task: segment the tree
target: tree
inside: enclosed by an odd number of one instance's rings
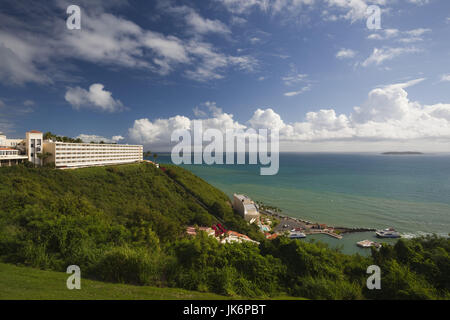
[[[148,151],[147,151],[143,153],[144,158],[148,158],[151,157],[152,154],[150,150]]]
[[[74,143],[83,143],[83,142],[80,138],[76,138],[76,139],[65,136],[59,136],[54,134],[50,132],[46,132],[43,136],[44,140],[51,140],[59,142]]]
[[[56,136],[50,132],[46,132],[43,136],[43,139],[46,140],[50,140],[54,138]]]
[[[37,156],[42,162],[43,165],[44,163],[48,158],[52,156],[52,153],[46,152],[44,153],[38,153]]]

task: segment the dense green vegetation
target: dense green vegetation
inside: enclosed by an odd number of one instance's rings
[[[81,267],[83,277],[101,281],[160,287],[175,287],[230,296],[267,297],[286,295],[316,299],[449,299],[450,240],[435,237],[400,241],[394,246],[385,245],[379,252],[373,250],[372,257],[350,256],[319,243],[309,243],[280,237],[272,241],[266,241],[254,226],[248,226],[240,216],[234,213],[226,195],[186,170],[175,166],[166,166],[166,173],[150,164],[136,164],[119,166],[61,171],[43,168],[9,167],[0,169],[0,261],[56,271],[64,271],[68,265],[76,264]],[[202,232],[195,239],[184,236],[185,225],[210,225],[219,221],[224,223],[227,228],[245,233],[261,242],[260,246],[250,243],[222,244]],[[380,265],[382,272],[382,291],[370,291],[366,289],[367,267],[373,264]]]
[[[197,199],[222,222],[230,229],[249,235],[253,239],[259,241],[264,241],[264,236],[259,231],[258,227],[255,225],[249,225],[238,215],[233,211],[232,206],[228,197],[225,193],[214,187],[192,173],[177,166],[171,165],[166,165],[167,171],[167,175],[177,182],[186,190]]]

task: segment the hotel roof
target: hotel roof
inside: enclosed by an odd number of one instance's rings
[[[43,133],[41,132],[36,130],[33,130],[29,131],[29,133]]]

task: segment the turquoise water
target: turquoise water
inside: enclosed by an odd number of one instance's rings
[[[280,158],[280,170],[276,176],[259,176],[259,166],[241,165],[182,165],[187,169],[225,192],[231,197],[233,193],[245,193],[254,199],[280,208],[287,215],[336,226],[382,228],[393,227],[406,236],[419,235],[425,233],[435,233],[445,235],[450,232],[450,155],[391,156],[374,154],[311,154],[281,153]],[[341,241],[324,236],[314,236],[333,245],[343,244],[347,252],[350,243],[353,252],[356,241],[370,239],[373,234],[359,234],[346,235]],[[170,157],[159,157],[159,162],[170,162]]]

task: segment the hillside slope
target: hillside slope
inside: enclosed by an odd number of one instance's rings
[[[448,299],[450,295],[450,239],[434,237],[398,241],[393,247],[386,244],[378,251],[374,250],[371,257],[345,255],[320,243],[312,243],[280,237],[272,241],[262,239],[259,246],[252,243],[223,244],[202,232],[196,237],[186,237],[184,229],[187,224],[209,225],[219,220],[224,222],[228,228],[247,233],[256,240],[261,234],[233,211],[225,194],[189,172],[175,166],[167,166],[165,172],[149,164],[138,164],[64,171],[41,168],[36,169],[21,167],[0,168],[0,262],[42,269],[64,272],[69,265],[79,265],[84,279],[143,286],[184,288],[191,291],[209,292],[234,297],[267,298],[287,295],[315,299]],[[31,292],[27,298],[34,296],[34,280],[21,277],[13,269],[0,269],[0,292],[8,292],[13,296],[22,290]],[[367,266],[377,264],[383,271],[382,290],[367,290]],[[116,289],[99,283],[103,291]],[[18,284],[9,284],[16,276]],[[10,285],[16,290],[8,291]]]
[[[83,169],[63,171],[59,170],[31,169],[21,167],[1,168],[0,177],[0,216],[20,214],[25,211],[47,210],[65,215],[71,213],[81,215],[100,216],[103,220],[113,223],[119,223],[132,229],[142,222],[149,225],[157,234],[160,239],[173,239],[180,235],[187,224],[210,225],[216,221],[215,217],[196,202],[185,190],[175,183],[160,170],[149,164],[137,164],[111,167],[87,168]],[[197,181],[197,188],[210,189],[213,188],[203,181]],[[218,196],[214,201],[225,203],[227,199]]]
[[[0,300],[34,300],[38,299],[53,300],[113,300],[117,299],[124,300],[211,300],[218,300],[229,299],[229,297],[208,293],[202,293],[180,289],[151,287],[147,286],[136,286],[120,284],[113,284],[96,281],[81,279],[81,290],[68,290],[66,286],[66,282],[69,275],[62,272],[44,271],[31,268],[21,267],[0,263]]]
[[[62,171],[42,168],[9,167],[0,168],[0,261],[21,264],[38,268],[62,271],[70,264],[80,265],[86,275],[99,280],[146,285],[167,285],[166,274],[174,262],[172,258],[166,256],[164,248],[175,241],[184,237],[186,225],[199,225],[208,226],[218,221],[212,208],[199,204],[202,200],[197,199],[187,190],[161,170],[150,164],[136,164]],[[224,196],[212,200],[221,206],[229,206]],[[199,180],[196,187],[211,190],[211,185]],[[188,174],[180,168],[179,175]],[[244,226],[244,221],[236,216]]]

